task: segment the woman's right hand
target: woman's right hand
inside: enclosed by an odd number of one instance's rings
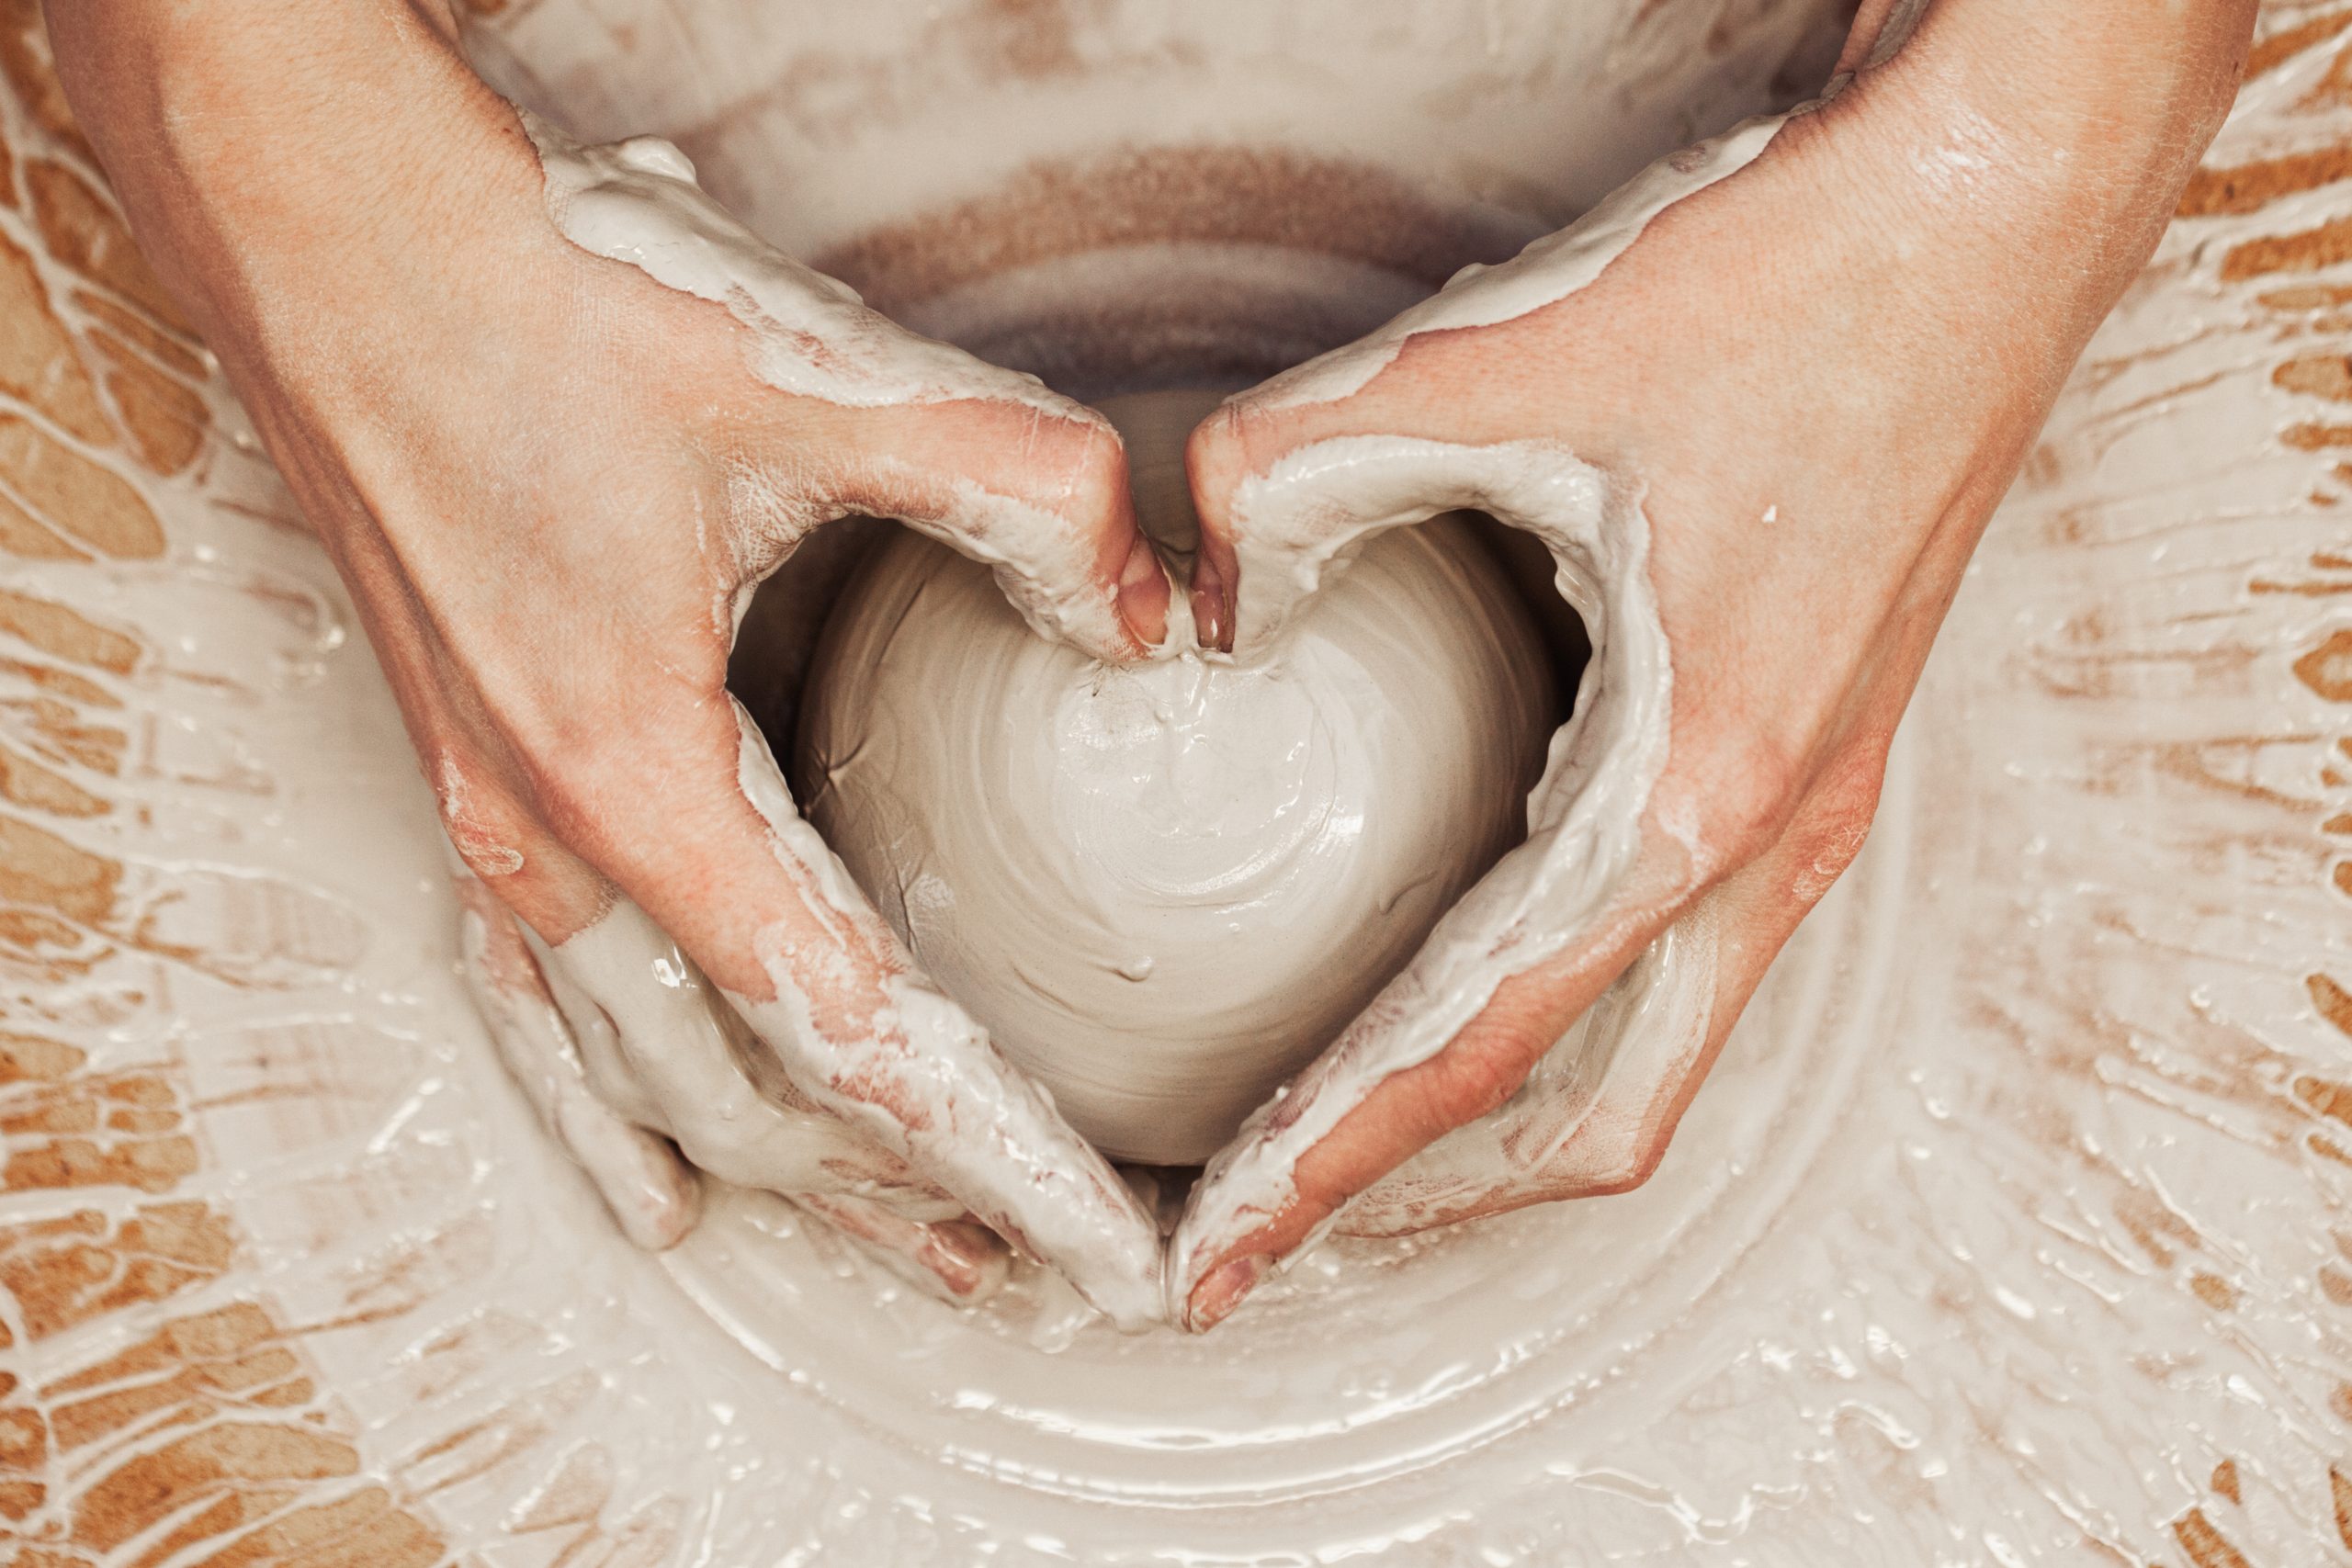
[[[1158,1234],[1118,1177],[913,963],[791,803],[769,750],[726,689],[728,659],[748,592],[817,526],[846,513],[894,516],[989,563],[1033,626],[1103,658],[1139,657],[1163,635],[1169,586],[1133,524],[1119,440],[1100,418],[1021,378],[899,331],[834,286],[760,248],[687,184],[667,149],[551,150],[559,202],[526,129],[456,55],[447,16],[385,6],[243,7],[221,0],[60,0],[51,14],[62,76],[148,252],[198,321],[347,584],[396,695],[458,857],[477,988],[526,1092],[641,1243],[666,1245],[692,1224],[695,1167],[803,1200],[963,1300],[1001,1274],[997,1235],[1057,1269],[1123,1326],[1159,1315]],[[746,274],[701,289],[670,266],[687,252]],[[585,247],[566,234],[670,238]]]

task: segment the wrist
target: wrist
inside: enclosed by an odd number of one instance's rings
[[[1839,69],[1932,76],[1938,92],[1999,129],[2030,138],[2089,179],[2168,160],[2209,141],[2234,97],[2257,7],[2255,0],[2082,0],[2059,7],[2040,0],[1864,0]]]
[[[1923,276],[1977,293],[1992,276],[2012,279],[2007,294],[2078,293],[2077,311],[2095,321],[2144,264],[2233,97],[2252,26],[2253,0],[2091,0],[2054,8],[2042,0],[1930,0],[1913,17],[1896,4],[1861,72],[1823,116],[1850,156],[1847,172],[1866,210],[1917,238]]]

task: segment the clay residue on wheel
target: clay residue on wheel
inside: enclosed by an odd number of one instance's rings
[[[1532,236],[1524,221],[1442,201],[1381,170],[1282,149],[1208,145],[1132,149],[1091,158],[1035,164],[988,195],[900,222],[886,223],[820,255],[815,265],[850,283],[886,313],[973,281],[1058,257],[1125,246],[1185,243],[1263,245],[1344,257],[1404,275],[1433,289],[1464,264],[1503,260]]]
[[[28,1567],[67,1568],[168,1558],[292,1565],[351,1552],[381,1568],[423,1568],[447,1560],[443,1534],[424,1510],[368,1472],[341,1391],[251,1273],[253,1246],[220,1199],[179,1032],[207,984],[236,993],[345,971],[357,953],[345,911],[288,881],[200,864],[229,824],[269,807],[235,737],[189,720],[189,693],[237,701],[279,683],[272,638],[250,642],[257,665],[223,665],[217,647],[160,653],[140,623],[138,579],[170,550],[161,510],[141,483],[197,469],[217,457],[204,362],[96,177],[49,68],[39,7],[14,0],[0,14],[0,973],[9,988],[0,1061],[0,1532]],[[271,1122],[291,1127],[293,1104],[333,1102],[340,1075],[300,1070],[318,1056],[272,1037],[251,1043]],[[175,584],[199,604],[204,568],[181,561]],[[248,608],[280,591],[257,580],[227,589]],[[178,852],[158,860],[131,852],[160,830]]]

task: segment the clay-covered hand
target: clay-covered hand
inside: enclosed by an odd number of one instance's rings
[[[1448,915],[1405,972],[1210,1167],[1178,1229],[1169,1267],[1176,1316],[1195,1329],[1224,1318],[1268,1270],[1329,1230],[1386,1235],[1643,1182],[1768,964],[1863,843],[1891,739],[1973,547],[2091,332],[2143,262],[2228,101],[2252,21],[2244,0],[2049,7],[2039,0],[1937,0],[1906,43],[1879,30],[1894,6],[1871,0],[1826,105],[1669,159],[1571,230],[1505,265],[1465,277],[1371,338],[1232,400],[1194,433],[1189,457],[1204,536],[1194,611],[1243,654],[1280,634],[1354,540],[1451,508],[1481,508],[1544,539],[1599,650],[1530,807],[1530,836]]]
[[[467,70],[436,28],[399,6],[236,13],[226,34],[202,27],[218,6],[61,7],[60,62],[145,242],[194,312],[349,588],[400,704],[458,858],[468,956],[503,1054],[541,1116],[588,1169],[633,1237],[659,1247],[693,1224],[695,1168],[806,1201],[952,1296],[968,1300],[1002,1274],[1001,1235],[1061,1271],[1122,1325],[1151,1321],[1160,1306],[1159,1234],[1116,1174],[923,975],[794,807],[769,749],[727,689],[729,656],[750,590],[824,523],[849,513],[896,517],[988,562],[1034,627],[1105,659],[1134,658],[1163,633],[1169,587],[1132,522],[1120,443],[1102,419],[1021,378],[898,330],[833,284],[762,248],[695,189],[682,158],[660,142],[585,151],[522,120]]]

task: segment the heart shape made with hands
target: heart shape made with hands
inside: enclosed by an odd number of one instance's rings
[[[828,625],[807,690],[796,765],[809,818],[938,983],[983,1022],[1005,1055],[1050,1091],[1073,1127],[1114,1157],[1162,1166],[1201,1163],[1346,1025],[1415,953],[1440,918],[1526,831],[1525,799],[1542,771],[1557,698],[1550,664],[1531,614],[1467,520],[1452,516],[1370,538],[1280,638],[1240,658],[1199,651],[1181,604],[1161,656],[1136,666],[1105,666],[1035,636],[1007,604],[987,569],[910,533],[890,539],[862,567]],[[1141,523],[1180,561],[1197,536],[1182,456],[1185,436],[1218,396],[1182,389],[1111,399],[1102,406],[1125,440]]]

